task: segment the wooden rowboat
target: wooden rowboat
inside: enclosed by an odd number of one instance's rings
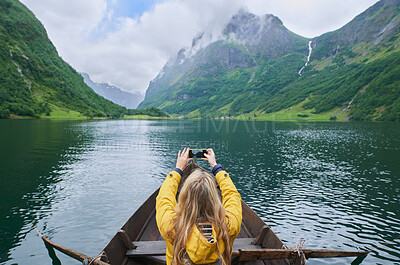
[[[120,232],[115,235],[103,250],[104,261],[113,265],[116,264],[134,265],[139,264],[165,264],[165,257],[166,245],[158,230],[155,218],[155,206],[158,190],[156,190],[120,229],[126,232]],[[259,249],[263,248],[274,249],[284,249],[285,247],[283,243],[258,215],[254,213],[246,203],[242,201],[243,220],[240,233],[234,242],[233,251],[237,252],[240,249]],[[194,163],[190,163],[184,171],[180,183],[182,184],[189,174],[195,169],[200,167]],[[277,265],[290,264],[287,260],[283,259],[271,260],[266,264]],[[134,241],[133,246],[123,243],[127,241]],[[261,236],[254,242],[260,232]],[[260,261],[259,264],[265,264]]]
[[[165,264],[165,259],[166,245],[158,230],[155,218],[155,206],[158,190],[156,190],[131,217],[123,226],[120,231],[116,234],[102,251],[102,261],[115,265]],[[240,262],[242,264],[261,264],[278,265],[301,264],[301,259],[296,251],[289,250],[270,228],[246,203],[242,201],[242,206],[243,218],[240,232],[234,243],[233,248],[232,263]],[[198,168],[203,169],[194,163],[191,163],[183,172],[180,184],[182,184],[187,177],[194,169]],[[316,255],[315,252],[309,251],[308,256]],[[331,256],[332,253],[324,253]],[[273,254],[271,250],[275,251]]]
[[[129,219],[115,235],[101,252],[95,259],[81,253],[67,249],[54,243],[42,236],[46,244],[50,244],[55,248],[68,255],[87,264],[102,265],[110,264],[113,265],[133,265],[156,264],[166,264],[166,244],[159,232],[155,218],[156,213],[155,210],[156,199],[159,190],[157,189]],[[241,230],[233,245],[232,264],[249,264],[256,265],[260,264],[277,265],[299,265],[304,263],[305,258],[316,258],[335,257],[358,256],[365,257],[369,252],[329,251],[331,250],[289,250],[269,227],[246,203],[242,201],[242,210],[243,214]],[[185,170],[180,183],[182,184],[187,177],[194,169],[198,168],[203,169],[194,163],[190,163]]]

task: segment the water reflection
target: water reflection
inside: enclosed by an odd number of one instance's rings
[[[69,162],[62,158],[70,146],[80,146],[90,139],[90,133],[83,134],[70,128],[71,122],[38,121],[30,120],[20,121],[0,120],[0,137],[1,141],[0,164],[1,172],[0,213],[2,224],[0,228],[2,239],[0,245],[0,262],[9,260],[9,250],[19,245],[29,231],[24,226],[44,217],[49,205],[58,191],[49,189],[48,184],[60,182],[60,176],[56,172],[63,164]]]
[[[4,144],[6,152],[1,151],[2,161],[1,169],[13,178],[2,177],[2,182],[7,182],[7,193],[2,193],[1,215],[12,218],[1,232],[9,234],[2,246],[1,261],[5,264],[19,263],[44,264],[51,262],[40,240],[30,228],[30,222],[34,221],[41,230],[55,241],[68,247],[93,256],[97,255],[115,232],[141,204],[162,182],[166,173],[175,166],[177,150],[184,147],[201,148],[211,147],[216,151],[217,159],[231,174],[243,198],[273,229],[288,246],[296,245],[301,238],[305,239],[307,248],[343,249],[347,250],[379,248],[372,253],[362,264],[392,264],[400,259],[400,247],[399,242],[386,246],[382,244],[390,241],[400,233],[400,211],[399,206],[400,144],[398,124],[370,123],[287,123],[201,120],[197,121],[169,121],[100,121],[78,122],[35,121],[31,124],[20,121],[8,121],[0,124],[3,139],[13,139]],[[349,264],[352,259],[328,259],[308,262],[310,264]],[[72,259],[58,255],[63,264],[76,264]],[[200,165],[208,168],[207,162],[199,161]]]
[[[53,265],[61,265],[61,262],[57,256],[57,255],[54,248],[52,247],[54,246],[52,246],[46,242],[44,242],[44,244],[48,252],[49,257],[51,258],[52,264]]]
[[[389,242],[398,235],[400,228],[399,222],[390,222],[390,215],[399,220],[399,195],[398,164],[394,162],[399,156],[398,125],[395,125],[383,135],[380,129],[378,134],[374,124],[368,130],[354,129],[353,125],[339,124],[336,128],[331,124],[314,124],[311,129],[279,128],[272,133],[261,134],[258,139],[260,150],[257,146],[251,153],[262,153],[267,146],[275,152],[257,160],[247,168],[237,169],[247,171],[246,176],[258,176],[257,178],[247,177],[239,181],[248,202],[273,228],[288,245],[294,245],[302,238],[307,239],[306,246],[312,248],[322,248],[345,249],[360,247],[367,249],[382,246],[381,242]],[[369,257],[363,264],[375,264],[381,262],[399,261],[399,243],[391,245],[392,250],[383,254],[382,250],[374,251],[376,257]],[[326,259],[313,262],[332,264],[350,263],[349,260]]]

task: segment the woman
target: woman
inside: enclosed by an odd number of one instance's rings
[[[182,154],[179,150],[176,166],[168,175],[160,189],[156,202],[156,221],[161,234],[165,240],[167,245],[166,256],[167,264],[230,264],[233,242],[240,230],[242,218],[241,198],[228,174],[221,165],[216,163],[215,155],[212,149],[208,149],[203,160],[208,160],[215,178],[207,172],[197,169],[191,173],[183,184],[177,202],[176,195],[178,187],[183,172],[189,160],[188,156],[189,148],[183,148]],[[215,177],[222,192],[222,203],[216,187]]]

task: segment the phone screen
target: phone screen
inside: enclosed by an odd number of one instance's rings
[[[205,158],[204,152],[205,153],[207,153],[207,150],[201,149],[190,149],[189,152],[189,158]]]

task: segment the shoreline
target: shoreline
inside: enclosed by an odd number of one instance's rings
[[[120,118],[96,117],[89,117],[85,116],[79,117],[41,117],[37,118],[33,117],[15,116],[7,118],[3,118],[3,120],[52,120],[56,121],[67,120],[154,120],[173,120],[171,121],[185,120],[189,121],[200,120],[228,121],[259,122],[318,122],[340,123],[355,122],[371,122],[375,123],[386,122],[373,120],[367,121],[359,121],[338,119],[334,120],[324,119],[302,118],[285,119],[266,117],[262,117],[262,116],[254,118],[242,117],[228,117],[218,118],[210,116],[202,117],[187,117],[183,116],[173,117],[157,117],[140,115],[136,115],[132,116]]]

